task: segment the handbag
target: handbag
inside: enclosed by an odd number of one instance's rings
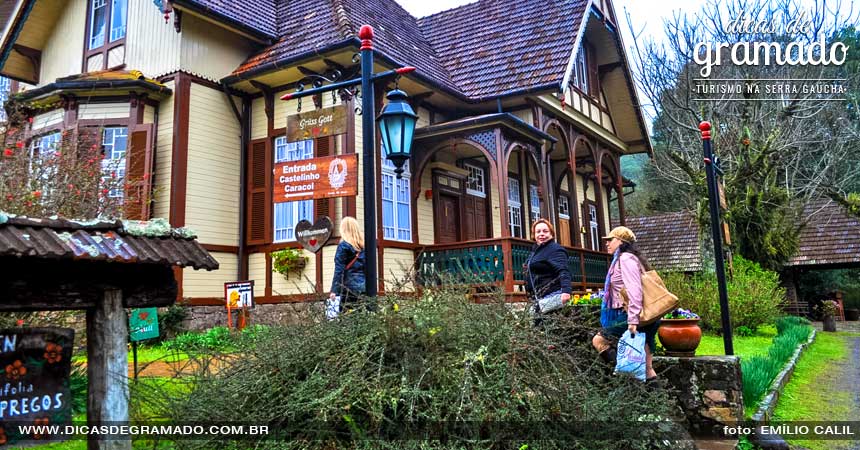
[[[642,308],[639,315],[639,325],[647,325],[657,321],[666,314],[679,306],[679,300],[677,296],[669,292],[660,276],[653,270],[645,272],[640,263],[640,268],[642,287]],[[627,310],[627,306],[629,301],[626,288],[622,288],[621,292],[624,303],[624,309]]]

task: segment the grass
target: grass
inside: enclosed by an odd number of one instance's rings
[[[733,347],[735,355],[742,357],[759,355],[764,356],[768,354],[768,349],[777,333],[775,326],[764,326],[759,328],[753,336],[733,336]],[[722,336],[708,335],[703,335],[702,340],[696,351],[696,356],[724,355],[724,345]]]
[[[851,357],[851,338],[858,337],[860,333],[841,333],[818,333],[816,339],[800,358],[790,381],[783,391],[774,414],[774,419],[780,421],[845,421],[856,420],[857,411],[853,410],[853,392],[839,389],[839,378],[850,375],[836,365]],[[789,444],[805,446],[811,450],[823,450],[841,448],[850,448],[852,441],[812,440],[796,440],[788,439]]]
[[[188,359],[188,355],[184,352],[165,348],[160,345],[153,346],[138,346],[138,364],[149,363],[156,361],[176,362]],[[73,363],[86,363],[87,357],[85,353],[80,353],[72,358]],[[129,346],[128,360],[129,364],[133,363],[133,352]]]

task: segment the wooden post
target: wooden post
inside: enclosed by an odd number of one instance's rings
[[[122,291],[117,289],[106,289],[102,300],[94,308],[87,310],[87,361],[88,384],[87,425],[91,425],[127,423],[129,419],[128,407],[129,389],[128,385],[127,342],[128,333],[127,320],[122,301]],[[92,440],[88,440],[88,450],[132,450],[131,440]]]

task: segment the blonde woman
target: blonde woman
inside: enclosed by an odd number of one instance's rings
[[[366,294],[364,268],[365,261],[364,252],[364,238],[358,222],[352,217],[344,217],[341,222],[340,227],[341,240],[337,248],[335,256],[335,268],[330,295],[330,299],[340,295],[342,305],[356,302],[359,297]]]

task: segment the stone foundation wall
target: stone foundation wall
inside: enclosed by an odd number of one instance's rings
[[[308,320],[321,320],[323,316],[323,302],[298,302],[296,303],[266,304],[258,304],[250,312],[250,319],[249,324],[278,325],[292,324]],[[188,310],[188,316],[182,323],[182,327],[187,330],[206,330],[214,326],[227,326],[227,310],[222,306],[190,306]],[[237,311],[232,311],[232,321],[235,325],[237,318]]]
[[[674,392],[689,424],[688,430],[694,435],[713,435],[721,432],[724,426],[744,419],[740,362],[737,356],[708,356],[690,358],[668,357],[655,357],[653,364],[656,371],[667,383],[669,388]]]

